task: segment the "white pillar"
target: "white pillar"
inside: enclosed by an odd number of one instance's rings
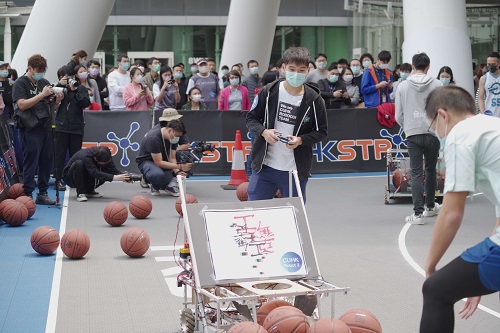
[[[35,1],[34,5],[14,56],[11,66],[17,70],[21,76],[27,68],[27,59],[34,54],[40,54],[46,58],[48,66],[46,76],[49,81],[56,82],[56,73],[59,68],[69,62],[74,52],[78,50],[85,50],[91,59],[94,55],[105,28],[115,0],[87,0],[83,2],[79,0],[51,0],[49,1]]]
[[[12,53],[11,55],[12,50],[11,39],[12,35],[11,28],[11,21],[10,17],[5,17],[4,38],[4,62],[10,63],[11,61]]]
[[[474,95],[472,73],[472,56],[471,45],[467,29],[466,6],[465,0],[403,0],[404,26],[403,62],[411,63],[412,56],[417,53],[424,52],[429,55],[431,62],[428,74],[436,78],[440,67],[449,66],[453,71],[455,83],[464,88]]]
[[[232,65],[240,62],[244,64],[245,70],[245,75],[249,75],[246,65],[249,60],[253,59],[258,61],[259,65],[259,71],[261,75],[266,71],[269,64],[275,32],[278,13],[280,4],[280,0],[231,0],[226,30],[223,45],[221,59],[219,66],[226,65],[231,68]],[[241,29],[245,22],[258,22],[252,25],[250,30]]]

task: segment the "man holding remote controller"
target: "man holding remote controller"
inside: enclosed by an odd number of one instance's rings
[[[282,70],[286,71],[286,79],[274,81],[263,88],[256,97],[252,106],[246,117],[246,123],[248,130],[254,133],[256,138],[252,148],[252,174],[248,188],[248,200],[259,200],[272,199],[278,189],[283,197],[297,196],[297,191],[294,183],[292,196],[289,192],[289,170],[297,170],[304,202],[306,198],[305,189],[312,165],[312,148],[314,144],[324,139],[327,135],[327,116],[324,102],[317,88],[304,83],[309,70],[310,53],[305,47],[291,47],[283,53],[283,65]]]

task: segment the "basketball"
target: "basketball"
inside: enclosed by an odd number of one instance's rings
[[[58,232],[53,227],[47,226],[41,226],[34,230],[31,236],[31,245],[36,252],[42,255],[50,255],[56,251],[60,243],[60,237]]]
[[[88,235],[85,231],[77,229],[71,229],[65,233],[62,237],[61,242],[61,248],[64,254],[68,257],[72,259],[77,259],[81,258],[86,255],[90,248],[90,240]]]
[[[15,202],[15,200],[13,199],[5,199],[1,202],[0,203],[0,218],[3,219],[3,211],[11,202]]]
[[[316,322],[309,328],[308,333],[352,333],[351,329],[342,321],[337,319],[331,318],[322,318]]]
[[[28,210],[28,219],[29,219],[35,214],[36,210],[36,205],[34,201],[30,198],[26,196],[23,195],[15,199],[15,201],[20,202],[25,205],[25,206]]]
[[[138,195],[134,197],[133,197],[129,204],[129,208],[130,212],[135,218],[139,219],[143,219],[150,215],[150,214],[152,210],[152,204],[151,200],[147,197],[143,195]]]
[[[248,199],[248,194],[247,190],[248,188],[249,182],[244,182],[239,185],[238,186],[236,190],[236,195],[240,202],[241,201],[247,201]]]
[[[240,322],[232,326],[227,332],[228,333],[267,333],[267,331],[260,325],[256,323],[248,321],[243,321],[245,322]]]
[[[9,188],[8,193],[9,198],[14,199],[18,198],[20,196],[24,195],[23,186],[23,184],[19,183],[15,183],[17,184],[14,184]]]
[[[262,326],[265,320],[265,319],[270,312],[275,309],[281,306],[293,306],[293,305],[286,301],[282,300],[272,300],[265,303],[258,309],[257,314],[257,323]]]
[[[148,251],[150,244],[150,237],[142,228],[134,227],[127,230],[122,234],[120,243],[122,249],[124,253],[131,257],[139,257],[143,255]]]
[[[176,210],[181,217],[183,216],[181,200],[181,197],[178,197],[176,200],[175,206]],[[189,204],[198,203],[198,202],[195,196],[191,194],[186,194],[185,199],[186,197],[186,204]]]
[[[103,215],[106,222],[112,226],[119,226],[123,224],[127,220],[128,216],[128,210],[126,206],[121,202],[117,201],[114,201],[107,204],[104,209]]]
[[[23,224],[28,218],[28,210],[25,205],[14,200],[11,202],[7,203],[7,205],[2,212],[3,220],[7,223],[12,226],[19,226]]]
[[[290,306],[280,306],[270,312],[264,321],[263,326],[267,331],[269,333],[306,333],[310,327],[310,325],[306,315],[300,310],[294,307]]]
[[[361,309],[354,309],[347,312],[339,318],[342,321],[348,325],[353,333],[381,333],[382,331],[381,325],[375,315],[369,311]]]
[[[396,189],[405,190],[407,189],[411,181],[411,175],[408,170],[402,170],[398,168],[394,170],[392,177],[392,182]]]

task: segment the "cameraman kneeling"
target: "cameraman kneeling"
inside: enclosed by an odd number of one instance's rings
[[[159,119],[160,124],[155,126],[146,134],[141,143],[139,152],[136,161],[141,172],[146,181],[151,185],[151,195],[157,196],[160,195],[160,190],[165,190],[166,193],[173,196],[179,196],[178,188],[175,176],[179,174],[187,176],[187,172],[191,169],[193,163],[178,164],[176,160],[176,152],[175,147],[178,143],[185,130],[183,123],[178,119],[182,117],[175,109],[165,109],[162,115]]]
[[[77,190],[77,202],[87,201],[87,197],[94,198],[102,197],[103,196],[94,190],[107,181],[111,182],[114,180],[130,182],[130,175],[116,169],[111,157],[111,152],[109,148],[104,146],[98,146],[80,150],[72,156],[63,171],[63,176],[68,186]]]

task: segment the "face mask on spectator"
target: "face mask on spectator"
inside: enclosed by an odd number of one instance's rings
[[[98,68],[90,68],[89,71],[92,76],[97,76],[100,72]]]
[[[326,62],[322,61],[321,62],[317,62],[316,64],[317,68],[321,69],[325,69],[327,64]]]
[[[230,81],[231,86],[238,86],[239,84],[239,79],[237,78],[231,78]]]
[[[225,75],[223,76],[228,75],[229,72],[230,71],[225,69],[221,71],[222,75]]]
[[[179,73],[177,72],[173,74],[174,78],[177,79],[181,79],[183,77],[182,73]]]
[[[121,64],[123,70],[128,71],[128,70],[130,67],[130,62],[126,62]]]
[[[32,77],[35,81],[39,81],[39,80],[43,79],[44,75],[45,77],[45,72],[41,73],[34,73],[32,76]]]
[[[330,75],[329,80],[331,83],[336,83],[338,80],[339,76],[335,74],[331,74],[333,75]]]
[[[135,82],[140,84],[141,82],[142,84],[143,76],[141,75],[137,75],[139,76],[135,76],[134,79]]]
[[[496,65],[492,65],[488,67],[489,71],[491,72],[489,73],[495,73],[497,71],[498,67]]]
[[[372,66],[372,61],[370,60],[365,60],[367,61],[363,61],[363,67],[366,68],[370,66],[371,64]]]
[[[161,68],[161,65],[160,64],[157,64],[153,65],[153,71],[155,72],[159,72]]]
[[[191,97],[191,99],[195,102],[200,102],[201,100],[201,94],[193,94]]]
[[[85,80],[88,78],[88,72],[81,72],[83,73],[79,73],[78,76],[80,79]]]
[[[254,68],[250,68],[250,73],[253,75],[258,74],[259,70],[259,68],[257,67],[252,67]]]
[[[197,73],[198,71],[198,67],[194,66],[191,66],[190,69],[192,73]]]
[[[170,81],[172,77],[169,75],[162,75],[163,80],[166,81]]]
[[[5,70],[0,70],[0,76],[1,78],[5,78],[9,76],[9,72],[8,69],[3,69]]]
[[[207,66],[201,66],[198,68],[200,73],[203,74],[205,74],[209,72],[209,67]]]
[[[451,80],[449,79],[451,78],[446,78],[442,77],[441,79],[440,77],[440,81],[444,84],[442,85],[449,85]]]
[[[401,72],[400,74],[400,78],[403,80],[406,80],[409,76],[410,74],[405,72]]]
[[[384,70],[388,68],[389,66],[389,64],[381,63],[380,62],[379,67],[380,69]]]
[[[343,74],[342,73],[344,69],[343,67],[340,67],[338,68],[339,74]]]
[[[361,69],[361,67],[359,66],[352,66],[351,69],[354,75],[358,75],[360,73]]]
[[[351,82],[353,80],[353,76],[351,75],[344,75],[343,78],[344,81],[347,82]]]
[[[144,73],[144,69],[146,69],[142,66],[138,66],[138,67],[141,71],[142,72]]]

